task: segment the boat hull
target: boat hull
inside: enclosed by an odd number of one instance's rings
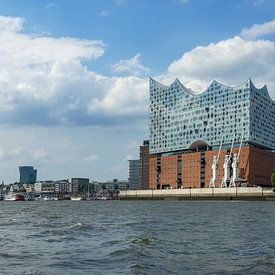
[[[4,200],[7,201],[25,201],[25,196],[21,194],[7,194],[9,195],[5,196]]]
[[[80,201],[84,199],[81,197],[71,197],[71,200],[74,201]]]

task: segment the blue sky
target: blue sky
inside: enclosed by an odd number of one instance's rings
[[[230,85],[238,85],[251,76],[257,87],[267,83],[271,95],[275,97],[275,0],[233,0],[229,1],[207,0],[98,0],[88,1],[66,0],[60,1],[2,0],[0,4],[0,101],[0,159],[2,163],[0,174],[5,182],[18,180],[18,165],[31,164],[37,167],[39,179],[57,179],[84,176],[96,180],[103,180],[115,178],[127,178],[127,159],[138,157],[138,147],[148,135],[148,77],[151,76],[166,84],[177,77],[187,86],[196,90],[204,90],[213,78]]]

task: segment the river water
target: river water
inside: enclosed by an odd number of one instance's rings
[[[0,201],[0,274],[275,274],[275,202],[197,201],[60,201],[36,202],[16,202]]]

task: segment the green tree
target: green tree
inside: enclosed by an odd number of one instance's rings
[[[272,172],[271,181],[273,189],[273,192],[275,192],[275,171],[273,174]]]

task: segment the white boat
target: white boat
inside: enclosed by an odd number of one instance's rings
[[[25,201],[25,196],[21,194],[17,194],[12,192],[10,192],[4,196],[4,200],[7,201]]]
[[[56,201],[59,199],[56,197],[46,196],[42,199],[45,201]]]
[[[72,196],[71,199],[73,201],[79,201],[83,200],[83,197],[79,196]]]
[[[105,196],[101,196],[100,199],[101,200],[107,200],[109,199]]]

